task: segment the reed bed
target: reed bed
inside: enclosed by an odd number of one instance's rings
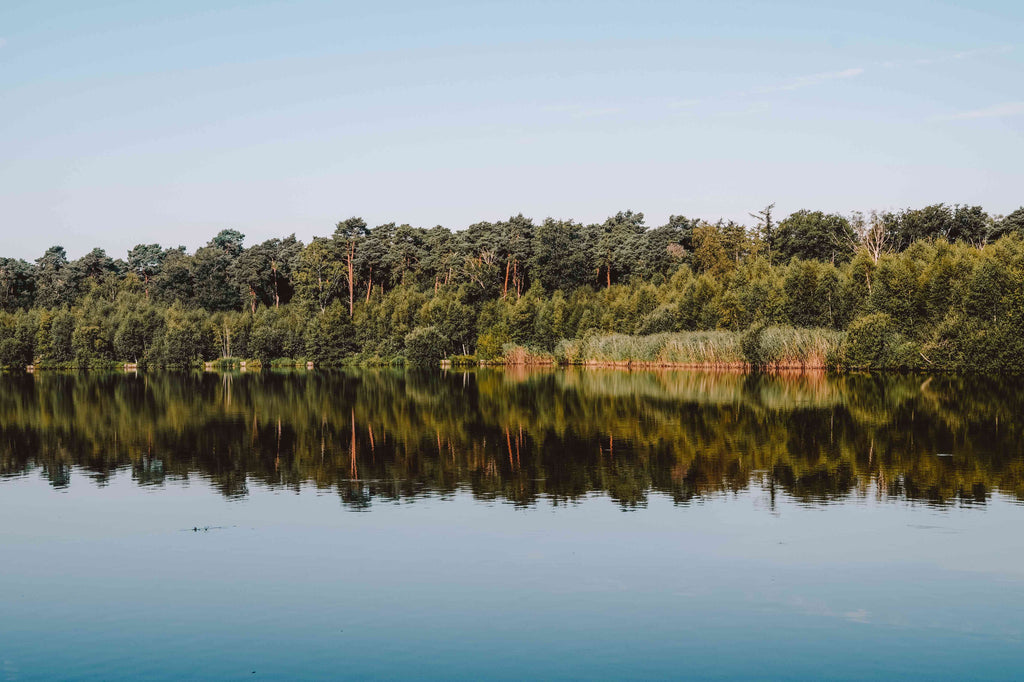
[[[665,333],[643,336],[615,334],[560,341],[553,356],[560,364],[619,367],[674,367],[728,369],[823,369],[839,365],[843,333],[825,329],[805,329],[786,327],[765,327],[742,332],[722,331],[704,331]]]
[[[503,350],[503,354],[501,364],[522,366],[531,365],[552,365],[556,364],[556,359],[554,355],[547,352],[529,348],[519,345],[507,345]]]

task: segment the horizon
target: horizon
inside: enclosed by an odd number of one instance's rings
[[[962,203],[1006,215],[1024,204],[1019,188],[1024,186],[1024,100],[1017,89],[1024,67],[1018,35],[1024,23],[1024,7],[1007,1],[971,5],[865,2],[854,11],[809,3],[701,5],[659,2],[443,3],[427,9],[407,1],[372,7],[307,0],[286,5],[183,2],[167,8],[118,3],[88,9],[71,2],[8,2],[0,11],[0,149],[0,203],[5,227],[0,232],[0,254],[32,261],[58,243],[74,258],[98,247],[118,255],[143,242],[196,249],[222,229],[237,229],[252,243],[293,233],[304,242],[331,231],[339,216],[360,215],[371,225],[389,222],[456,228],[518,214],[597,222],[628,208],[643,212],[652,227],[666,222],[670,214],[750,223],[748,215],[774,202],[780,218],[802,208],[832,213]]]

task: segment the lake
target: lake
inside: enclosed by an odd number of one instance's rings
[[[1024,391],[1020,382],[946,376],[779,374],[562,369],[419,372],[396,371],[0,375],[0,679],[292,679],[297,678],[422,679],[1012,679],[1024,670]]]

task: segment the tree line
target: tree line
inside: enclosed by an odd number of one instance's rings
[[[457,231],[388,223],[371,228],[359,217],[338,222],[331,235],[303,243],[293,235],[246,246],[241,232],[225,229],[196,251],[142,243],[118,259],[97,248],[75,261],[56,245],[33,262],[0,257],[0,365],[94,367],[127,360],[151,366],[182,366],[223,357],[308,360],[327,365],[349,362],[429,362],[455,355],[493,361],[514,346],[553,354],[561,341],[611,334],[646,335],[702,330],[748,331],[768,326],[832,329],[853,337],[846,362],[860,366],[979,367],[1023,369],[1024,207],[1006,216],[991,216],[978,206],[936,204],[925,208],[846,215],[800,210],[778,221],[771,206],[751,215],[750,225],[673,216],[662,226],[648,226],[642,213],[623,211],[595,225],[549,218],[539,222],[519,214],[499,222],[481,222]]]

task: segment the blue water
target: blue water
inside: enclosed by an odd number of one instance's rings
[[[684,506],[654,492],[645,506],[628,512],[605,494],[593,493],[567,505],[544,499],[526,506],[482,499],[463,489],[395,502],[377,502],[365,513],[350,511],[335,492],[305,484],[289,490],[252,483],[244,497],[224,497],[203,475],[140,487],[125,468],[99,484],[75,466],[68,486],[56,488],[36,469],[0,481],[0,679],[527,679],[1014,679],[1024,670],[1024,506],[997,492],[983,505],[933,505],[876,496],[872,489],[826,505],[808,504],[754,485],[738,493],[713,493]]]

